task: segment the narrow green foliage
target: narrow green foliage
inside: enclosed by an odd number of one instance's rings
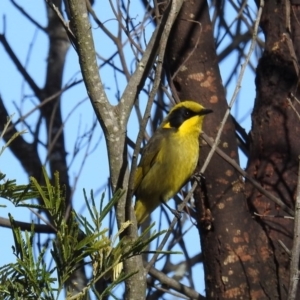
[[[121,233],[132,224],[128,220],[114,237],[108,237],[108,229],[102,227],[102,223],[105,218],[124,194],[121,190],[117,191],[108,203],[104,205],[104,193],[98,204],[91,191],[89,200],[84,190],[84,195],[88,216],[77,215],[75,211],[66,212],[65,188],[60,186],[59,173],[55,173],[51,181],[43,168],[44,185],[40,185],[35,178],[30,178],[30,185],[17,185],[14,180],[8,180],[3,183],[5,175],[0,173],[0,197],[7,199],[17,206],[36,208],[47,212],[51,219],[51,225],[56,234],[48,245],[41,249],[36,258],[33,251],[34,247],[34,233],[35,227],[33,223],[30,232],[22,232],[16,225],[11,215],[10,218],[14,240],[13,252],[16,258],[16,262],[0,267],[0,299],[8,300],[17,299],[56,299],[62,293],[75,270],[85,264],[89,264],[93,271],[86,287],[78,295],[73,295],[72,291],[68,291],[67,299],[84,299],[90,291],[96,294],[97,300],[109,295],[113,296],[113,290],[118,284],[140,270],[135,270],[130,274],[123,274],[123,261],[135,255],[141,254],[148,246],[150,242],[164,232],[149,234],[151,226],[135,241],[128,240],[124,238],[120,240]],[[97,281],[104,278],[110,282],[106,289],[100,294],[96,292],[94,286]],[[55,263],[51,270],[45,263],[47,255],[51,255]],[[39,204],[31,204],[32,198],[39,198]]]
[[[2,148],[0,148],[0,156],[1,156],[5,149],[19,136],[27,132],[24,130],[20,132],[17,132],[10,137],[10,138]],[[2,140],[4,136],[8,129],[12,119],[13,115],[9,117],[8,117],[6,122],[2,131],[0,131],[0,139]]]
[[[2,266],[0,269],[0,299],[10,300],[21,299],[42,299],[49,300],[54,298],[53,290],[51,286],[56,280],[52,273],[47,271],[47,268],[44,262],[44,256],[46,252],[46,247],[43,248],[36,259],[34,258],[33,247],[34,227],[33,225],[30,232],[25,231],[22,235],[20,228],[16,227],[15,223],[12,217],[10,215],[10,220],[12,225],[12,229],[14,238],[14,244],[13,251],[16,257],[16,262]]]
[[[54,225],[57,227],[62,221],[65,217],[65,188],[60,188],[59,177],[58,171],[54,173],[54,186],[52,186],[49,178],[47,175],[45,168],[43,168],[43,172],[45,184],[45,186],[41,186],[34,177],[30,177],[31,182],[30,186],[31,190],[39,193],[39,198],[41,198],[43,204],[39,206],[38,205],[39,209],[44,209],[49,212],[50,216],[54,218]],[[24,204],[26,203],[18,204],[20,206],[26,206],[33,207],[29,204]]]
[[[97,297],[101,299],[105,295],[111,294],[114,287],[126,278],[132,274],[121,274],[122,268],[122,260],[126,259],[122,252],[122,242],[116,242],[119,237],[119,233],[111,240],[107,235],[108,230],[102,227],[102,222],[119,199],[124,195],[124,191],[117,191],[111,200],[103,208],[104,193],[101,198],[100,204],[97,205],[92,192],[89,200],[84,190],[84,197],[89,217],[78,215],[73,211],[67,214],[65,202],[65,190],[60,185],[59,174],[55,173],[52,182],[49,177],[43,168],[44,185],[40,185],[35,178],[30,178],[30,185],[17,185],[15,181],[7,181],[0,185],[0,195],[18,206],[36,208],[49,212],[56,234],[52,241],[50,253],[56,265],[49,271],[44,262],[44,256],[49,253],[49,247],[45,246],[39,253],[36,259],[34,255],[34,224],[31,231],[22,233],[21,229],[17,227],[12,217],[10,217],[14,239],[13,253],[16,257],[16,262],[3,266],[0,270],[0,299],[56,299],[64,290],[66,284],[76,269],[87,263],[92,266],[93,272],[89,284],[76,296],[68,296],[68,299],[77,299],[84,298],[90,291],[94,291],[94,285],[96,281],[104,277],[112,283]],[[32,201],[32,197],[40,199],[40,204],[34,205],[26,200]],[[1,175],[2,181],[6,175]]]
[[[14,204],[17,205],[22,202],[26,200],[37,198],[40,195],[38,191],[33,189],[31,185],[18,185],[16,184],[16,180],[7,180],[3,182],[5,180],[5,176],[2,172],[0,178],[0,197],[6,199],[10,201]],[[41,206],[31,205],[26,205],[32,207],[37,207],[39,208]]]
[[[153,227],[155,223],[152,223],[150,226],[145,229],[134,243],[133,244],[130,240],[128,241],[123,239],[118,245],[118,247],[122,249],[122,255],[127,258],[129,258],[136,255],[139,255],[145,252],[145,249],[147,249],[150,243],[161,235],[162,235],[167,232],[166,230],[155,233],[157,232],[150,233],[151,228]],[[169,254],[182,254],[181,252],[167,251],[152,251],[152,253]],[[146,252],[149,253],[149,251]]]

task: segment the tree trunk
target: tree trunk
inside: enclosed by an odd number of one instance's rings
[[[258,181],[267,190],[279,198],[289,207],[294,208],[294,202],[298,173],[298,157],[300,153],[300,143],[299,136],[300,128],[299,120],[288,99],[292,94],[299,97],[298,84],[299,37],[299,11],[298,6],[292,6],[289,14],[286,5],[290,1],[266,1],[261,22],[261,27],[265,35],[266,40],[264,53],[258,65],[256,81],[257,93],[252,118],[250,153],[247,172]],[[278,278],[278,297],[286,300],[289,281],[289,256],[279,244],[279,239],[290,249],[292,248],[293,236],[293,219],[283,218],[286,213],[266,197],[253,188],[250,183],[246,183],[246,188],[249,206],[252,212],[256,212],[260,215],[255,219],[267,235],[272,248],[272,256],[276,267],[275,271]],[[292,105],[300,112],[299,105],[292,99]],[[289,21],[291,25],[290,34],[288,27]],[[300,295],[298,290],[298,300]],[[286,19],[287,15],[290,21]]]
[[[272,256],[272,249],[265,232],[253,219],[247,208],[245,196],[243,192],[243,183],[239,178],[237,171],[216,154],[215,154],[205,174],[208,193],[208,203],[202,202],[200,188],[194,195],[197,200],[198,218],[198,225],[204,259],[207,299],[252,299],[277,298],[277,278],[274,272],[276,265]],[[206,1],[186,1],[182,9],[170,40],[168,53],[172,53],[168,59],[174,86],[178,96],[181,100],[192,99],[202,103],[205,107],[214,109],[214,113],[206,118],[204,130],[208,135],[215,137],[221,121],[227,108],[227,104],[218,66],[217,56],[214,42],[212,26]],[[232,158],[238,161],[237,148],[234,125],[230,117],[223,131],[219,147]],[[209,150],[208,146],[202,145],[200,162],[202,166]]]

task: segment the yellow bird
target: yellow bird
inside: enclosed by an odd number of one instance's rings
[[[148,143],[143,150],[141,159],[135,174],[134,187],[134,193],[136,197],[135,211],[137,222],[139,225],[145,221],[151,212],[155,210],[160,204],[164,204],[178,192],[187,182],[192,175],[196,167],[199,156],[199,138],[202,128],[203,120],[206,114],[211,113],[212,109],[206,109],[201,105],[192,101],[184,101],[174,106],[150,139]]]

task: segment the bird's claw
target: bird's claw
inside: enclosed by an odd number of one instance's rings
[[[198,172],[194,174],[193,177],[197,182],[200,186],[203,182],[207,181],[206,180],[205,175],[203,173],[199,172]]]

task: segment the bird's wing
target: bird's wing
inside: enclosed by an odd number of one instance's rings
[[[156,159],[162,146],[164,139],[168,139],[168,136],[174,131],[172,127],[167,129],[163,128],[159,128],[151,138],[148,143],[144,148],[142,153],[142,157],[135,174],[134,187],[134,193],[135,193],[139,186],[142,180],[156,162]]]

